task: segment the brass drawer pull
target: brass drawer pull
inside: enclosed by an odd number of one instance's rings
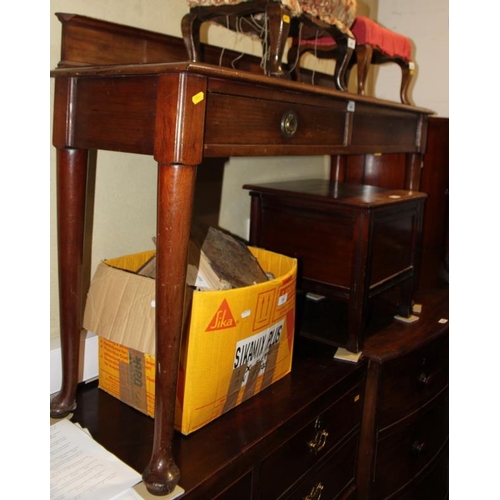
[[[296,133],[298,126],[298,121],[296,113],[293,111],[288,111],[283,114],[281,121],[281,132],[285,138],[290,139]]]
[[[312,440],[307,443],[310,451],[316,455],[325,447],[327,438],[329,434],[327,430],[323,429],[324,430],[318,430],[313,440]]]
[[[411,448],[411,452],[413,456],[419,456],[423,454],[426,450],[426,446],[425,442],[424,442],[416,440],[412,443]]]
[[[322,492],[324,488],[321,482],[320,482],[313,486],[313,487],[310,492],[303,500],[320,500],[322,493]]]
[[[423,372],[424,373],[421,373],[418,379],[418,383],[419,387],[423,388],[429,386],[432,380],[432,376],[427,374]]]

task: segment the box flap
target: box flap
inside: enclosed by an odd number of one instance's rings
[[[101,263],[98,267],[91,284],[87,299],[83,323],[84,328],[112,341],[148,354],[155,355],[155,281],[135,274],[110,267],[105,263]]]

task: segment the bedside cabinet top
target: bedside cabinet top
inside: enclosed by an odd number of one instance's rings
[[[260,194],[281,197],[293,197],[294,200],[319,202],[334,205],[343,205],[356,206],[360,208],[372,208],[400,203],[412,200],[418,200],[427,198],[426,194],[421,192],[395,189],[388,189],[369,185],[345,183],[323,179],[305,179],[290,181],[270,183],[257,185],[253,184],[245,184],[243,188],[249,190],[251,195]]]

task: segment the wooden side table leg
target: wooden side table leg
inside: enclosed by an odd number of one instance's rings
[[[347,162],[347,155],[334,155],[330,157],[330,180],[332,183],[337,182],[346,182],[347,172],[348,167]]]
[[[183,309],[186,281],[187,258],[196,172],[196,166],[159,164],[158,173],[157,251],[156,306],[156,366],[154,439],[151,459],[142,476],[148,491],[155,495],[165,495],[173,491],[180,478],[180,473],[173,457],[172,443],[174,431],[174,423],[180,341],[183,323]]]
[[[421,175],[422,165],[422,155],[419,153],[406,153],[406,163],[405,184],[404,189],[409,190],[418,191],[420,188]]]
[[[51,398],[50,411],[51,418],[62,418],[76,408],[75,399],[79,368],[79,349],[82,324],[82,305],[83,301],[82,292],[84,239],[86,195],[88,164],[88,150],[57,149],[57,205],[59,284],[59,296],[62,362],[62,389]]]

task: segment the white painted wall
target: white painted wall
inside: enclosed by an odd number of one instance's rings
[[[411,94],[415,105],[428,108],[436,112],[438,116],[449,117],[449,9],[448,0],[379,0],[378,11],[378,21],[387,28],[407,36],[413,42],[413,56],[416,63],[416,72]],[[380,66],[375,85],[375,95],[381,98],[393,100],[398,100],[401,75],[399,67],[394,64]]]

